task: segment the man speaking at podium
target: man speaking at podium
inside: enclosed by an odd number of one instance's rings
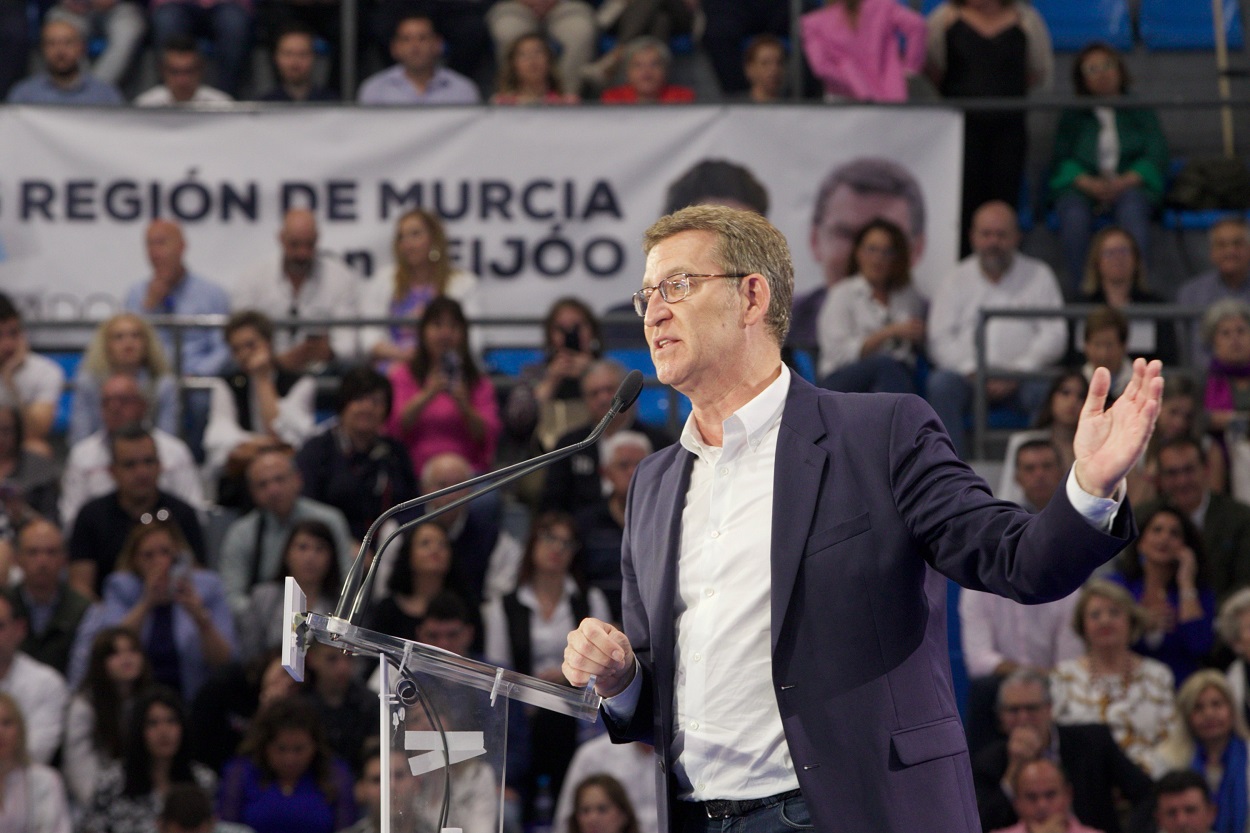
[[[987,485],[959,460],[935,413],[919,397],[824,392],[791,375],[781,361],[793,289],[793,267],[784,237],[761,216],[723,207],[697,206],[660,219],[645,235],[646,265],[643,287],[635,296],[659,379],[690,397],[694,408],[679,443],[642,461],[629,492],[622,557],[624,632],[591,618],[569,635],[563,671],[573,686],[585,685],[594,674],[613,737],[654,743],[662,793],[660,827],[672,831],[891,833],[978,831],[979,825],[967,749],[951,686],[942,581],[931,568],[964,586],[1033,603],[1064,597],[1136,534],[1122,480],[1150,439],[1162,392],[1161,366],[1138,361],[1126,393],[1104,411],[1109,378],[1101,369],[1092,381],[1075,439],[1076,463],[1056,498],[1037,516],[993,498]]]

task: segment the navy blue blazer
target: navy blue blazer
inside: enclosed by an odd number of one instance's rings
[[[832,393],[793,377],[779,429],[773,497],[771,616],[772,678],[790,754],[816,828],[822,831],[979,831],[979,822],[968,752],[951,684],[942,574],[965,586],[1036,604],[1069,595],[1099,565],[1113,557],[1135,534],[1131,511],[1121,509],[1110,535],[1097,531],[1075,511],[1062,490],[1037,516],[993,497],[987,484],[959,459],[936,414],[916,396]],[[628,501],[623,549],[623,625],[642,666],[643,694],[631,722],[609,727],[617,740],[644,740],[656,746],[662,831],[667,829],[676,792],[671,763],[676,575],[681,519],[694,456],[676,444],[645,459],[638,467]]]

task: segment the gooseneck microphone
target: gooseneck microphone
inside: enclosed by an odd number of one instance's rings
[[[586,438],[579,442],[471,479],[401,503],[381,513],[365,534],[359,551],[346,577],[333,615],[353,624],[368,594],[382,554],[394,538],[416,525],[427,522],[451,510],[586,448],[597,442],[612,421],[636,402],[643,386],[643,374],[636,369],[629,372],[621,383],[607,412]],[[397,514],[421,507],[429,502],[453,493],[483,484],[487,485],[436,510],[402,524],[383,541],[358,589],[356,584],[363,568],[365,554],[382,524]]]

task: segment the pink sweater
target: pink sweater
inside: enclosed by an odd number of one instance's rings
[[[486,472],[491,466],[502,424],[500,419],[493,385],[484,374],[469,392],[469,398],[473,408],[486,422],[485,436],[481,442],[474,441],[456,403],[450,394],[445,392],[436,395],[426,406],[410,430],[401,429],[399,416],[405,404],[420,393],[421,387],[414,378],[406,363],[394,362],[387,373],[393,387],[393,409],[387,426],[390,435],[404,444],[409,452],[418,478],[425,463],[434,455],[445,452],[455,452],[466,458],[476,472]]]
[[[906,75],[920,72],[924,64],[926,27],[923,17],[895,0],[863,0],[859,8],[856,26],[852,27],[843,3],[837,3],[803,15],[800,19],[804,52],[814,75],[822,81],[828,94],[864,101],[897,102],[906,100]],[[900,54],[899,37],[905,40],[905,51]]]

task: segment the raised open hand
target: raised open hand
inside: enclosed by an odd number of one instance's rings
[[[1153,431],[1160,406],[1163,384],[1161,363],[1138,358],[1134,361],[1132,378],[1121,396],[1109,408],[1105,405],[1111,382],[1109,370],[1102,368],[1096,369],[1089,385],[1089,391],[1079,419],[1074,440],[1075,470],[1078,484],[1091,495],[1109,497],[1143,453]]]

